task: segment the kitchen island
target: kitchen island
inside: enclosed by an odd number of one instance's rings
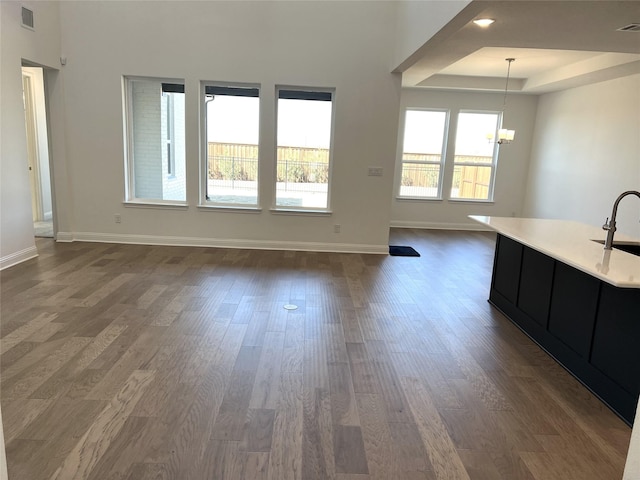
[[[592,240],[604,240],[606,233],[599,228],[571,221],[538,219],[470,216],[475,220],[498,232],[489,301],[603,401],[627,423],[632,426],[640,388],[640,257],[618,250],[604,250],[603,245]],[[630,242],[634,240],[618,233],[615,240]]]

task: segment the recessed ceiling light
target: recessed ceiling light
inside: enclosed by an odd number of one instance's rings
[[[481,19],[472,20],[474,21],[472,22],[481,27],[487,27],[493,23],[495,22],[495,20],[490,18],[479,18]]]

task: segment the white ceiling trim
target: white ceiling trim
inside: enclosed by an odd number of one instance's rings
[[[529,1],[489,1],[475,0],[413,55],[410,62],[402,63],[403,86],[408,87],[498,91],[503,89],[507,70],[506,57],[517,58],[511,67],[510,91],[536,94],[564,89],[639,73],[640,49],[640,32],[622,32],[617,29],[633,22],[640,22],[640,1]],[[471,12],[475,18],[483,17],[496,18],[495,24],[483,30],[472,23]]]

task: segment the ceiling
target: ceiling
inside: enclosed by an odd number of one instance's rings
[[[527,0],[489,1],[474,0],[417,51],[394,70],[403,73],[403,87],[414,87],[497,91],[504,90],[508,64],[505,58],[516,58],[511,65],[509,91],[537,94],[565,89],[640,73],[640,31],[617,31],[622,27],[635,23],[640,24],[640,0],[617,1],[613,0],[582,1],[578,0],[531,1]],[[478,18],[491,18],[496,21],[487,28],[480,28],[472,22]]]

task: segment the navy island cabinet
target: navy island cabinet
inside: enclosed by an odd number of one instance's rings
[[[633,424],[640,387],[640,289],[616,287],[503,235],[498,233],[489,301],[503,313],[606,404],[628,424]]]

